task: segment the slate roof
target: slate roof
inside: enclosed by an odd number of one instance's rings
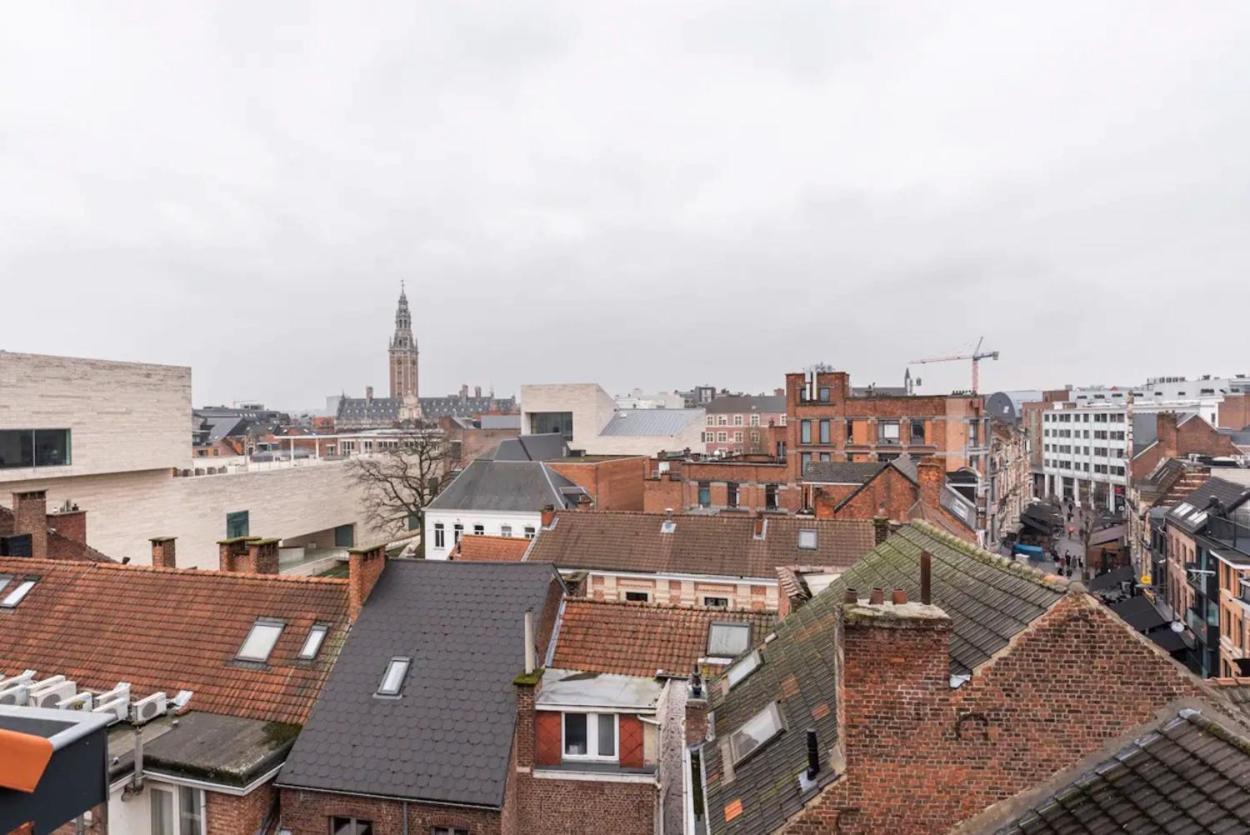
[[[887,462],[812,462],[801,479],[804,483],[829,484],[866,484],[888,466]]]
[[[1167,622],[1150,601],[1143,597],[1138,596],[1129,598],[1110,605],[1109,608],[1119,617],[1140,633],[1147,633],[1161,626],[1165,626]]]
[[[574,483],[543,463],[535,461],[495,461],[487,459],[478,459],[473,462],[427,505],[427,510],[465,510],[539,512],[544,506],[570,507],[577,503],[573,493],[562,493],[562,488],[573,488],[580,491]]]
[[[1250,487],[1222,479],[1214,473],[1207,481],[1184,497],[1182,502],[1168,511],[1168,523],[1191,533],[1201,530],[1206,525],[1206,517],[1201,517],[1200,512],[1206,509],[1212,498],[1218,499],[1227,511],[1235,508],[1250,497]],[[1192,508],[1183,514],[1177,511],[1184,503]]]
[[[344,397],[340,399],[335,419],[340,422],[351,422],[366,421],[388,425],[398,421],[402,400],[398,398],[350,398]]]
[[[104,691],[123,681],[131,683],[135,698],[163,690],[171,696],[183,688],[194,692],[191,709],[254,719],[298,724],[303,722],[335,658],[346,631],[348,611],[347,580],[168,569],[93,562],[0,558],[0,574],[39,580],[16,608],[0,610],[0,671],[15,673],[31,667],[42,677],[60,673],[88,689]],[[266,664],[235,661],[235,656],[258,617],[281,620],[286,624]],[[331,626],[317,658],[310,663],[296,658],[314,622]]]
[[[816,728],[821,751],[828,751],[837,737],[837,686],[835,627],[845,589],[853,588],[865,598],[873,587],[905,589],[912,600],[919,600],[919,553],[926,549],[932,556],[932,602],[951,616],[951,674],[965,674],[983,663],[1063,596],[1066,585],[989,553],[921,522],[908,524],[841,575],[823,591],[776,625],[776,638],[759,649],[762,665],[726,694],[717,681],[710,686],[716,739],[702,747],[709,832],[716,833],[765,833],[774,831],[803,806],[796,777],[806,764],[806,742],[804,733],[784,731],[736,766],[734,780],[724,784],[718,744],[770,703],[778,700],[785,728],[795,729]],[[817,779],[822,786],[836,776],[826,762]],[[740,802],[742,811],[727,824],[725,807]]]
[[[480,428],[484,430],[513,429],[520,430],[521,426],[521,416],[518,414],[483,414],[480,418]]]
[[[703,406],[707,414],[715,414],[786,413],[786,397],[782,395],[719,395]]]
[[[524,538],[477,535],[466,535],[461,537],[460,541],[453,550],[451,558],[458,561],[475,562],[517,562],[521,561],[532,541]]]
[[[560,433],[543,433],[545,434],[527,435],[504,439],[498,446],[491,457],[497,461],[547,461],[560,459],[568,455],[568,444]]]
[[[735,610],[721,610],[640,603],[599,601],[591,599],[567,599],[564,605],[552,662],[553,666],[562,669],[651,677],[661,671],[678,676],[688,675],[701,657],[707,657],[708,633],[712,623],[749,623],[752,627],[752,644],[760,643],[777,622],[776,613]]]
[[[516,406],[515,398],[468,397],[463,399],[457,395],[442,397],[418,397],[423,416],[428,419],[444,417],[472,417],[491,412],[513,412]],[[341,397],[336,415],[337,420],[350,423],[364,420],[381,424],[390,424],[398,421],[403,402],[401,398],[355,398]]]
[[[776,579],[776,567],[808,563],[838,567],[848,567],[873,547],[874,531],[871,520],[817,520],[807,517],[768,514],[763,538],[755,538],[755,519],[749,515],[675,515],[673,533],[662,532],[667,514],[601,511],[557,512],[553,526],[541,530],[527,560],[551,562],[562,568],[647,573],[685,574]],[[799,531],[814,530],[817,534],[816,549],[799,548]]]
[[[1036,835],[1128,832],[1181,834],[1250,832],[1250,742],[1194,710],[1183,710],[1175,717],[1150,731],[998,831],[1006,835]]]
[[[47,535],[47,555],[51,560],[114,561],[110,557],[87,545],[65,536],[49,528]],[[15,519],[12,511],[0,505],[0,537],[13,535],[15,527]]]
[[[1114,570],[1100,574],[1090,580],[1087,584],[1088,590],[1093,593],[1112,591],[1119,591],[1121,582],[1135,583],[1137,579],[1134,568],[1130,566],[1125,566]]]
[[[617,436],[670,437],[679,434],[693,422],[702,420],[705,414],[703,409],[622,409],[617,411],[599,434],[605,436]]]
[[[562,593],[560,580],[550,566],[533,564],[477,564],[440,561],[398,560],[389,563],[346,641],[338,661],[276,782],[281,786],[495,808],[502,806],[515,720],[514,677],[522,672],[524,655],[523,618],[528,608],[540,617],[550,596]],[[413,659],[398,699],[374,696],[390,658],[407,657]]]

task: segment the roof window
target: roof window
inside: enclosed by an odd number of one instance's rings
[[[707,652],[709,657],[734,658],[749,649],[751,636],[751,625],[746,623],[712,623],[709,628]]]
[[[1175,513],[1179,516],[1187,516],[1196,509],[1193,506],[1187,502],[1182,502],[1176,506]]]
[[[32,578],[14,582],[12,577],[0,578],[0,593],[4,593],[4,597],[0,602],[0,608],[15,608],[31,590],[37,581]]]
[[[388,663],[382,679],[376,691],[377,696],[396,697],[400,695],[411,661],[409,657],[393,657]]]
[[[782,729],[781,717],[777,702],[772,702],[745,723],[730,736],[729,740],[735,766],[778,734]]]
[[[814,529],[801,529],[798,534],[798,546],[800,549],[811,550],[817,549],[817,531]]]
[[[753,651],[732,665],[726,672],[726,678],[730,690],[749,676],[760,666],[761,658],[758,649]]]
[[[243,661],[266,662],[270,655],[284,627],[284,622],[268,619],[259,619],[253,625],[238,652],[236,658]]]
[[[661,522],[661,533],[666,534],[671,534],[675,532],[676,528],[676,522],[670,519]]]
[[[301,660],[312,660],[316,658],[328,631],[328,626],[321,624],[314,624],[310,629],[305,641],[297,657]]]

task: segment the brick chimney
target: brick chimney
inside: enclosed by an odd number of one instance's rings
[[[1160,459],[1177,457],[1179,448],[1178,427],[1178,415],[1174,412],[1161,412],[1156,414],[1156,428],[1157,442],[1161,451]]]
[[[374,390],[372,386],[366,386],[365,393],[367,401],[371,402],[374,398]]]
[[[58,534],[66,538],[85,545],[87,541],[87,512],[67,502],[65,507],[55,512],[48,514],[47,519],[48,526],[55,530]]]
[[[250,543],[259,541],[260,537],[238,537],[218,541],[219,551],[219,570],[226,572],[245,572],[249,567],[248,551]]]
[[[385,544],[374,545],[374,546],[349,549],[349,621],[354,623],[377,582],[384,570],[386,562]]]
[[[945,483],[945,473],[943,465],[938,462],[925,460],[919,463],[917,467],[919,486],[919,499],[925,507],[936,508],[940,507],[940,498],[942,489]]]
[[[31,538],[31,556],[36,559],[43,559],[48,557],[47,542],[47,510],[46,491],[41,490],[12,493],[14,521],[14,534],[19,535],[29,534]]]
[[[707,683],[701,679],[696,671],[690,678],[685,706],[685,740],[687,745],[693,745],[703,742],[706,738],[708,726],[707,716],[708,710],[708,700]]]
[[[150,539],[152,567],[163,568],[176,568],[175,537],[157,537]]]
[[[874,537],[874,542],[877,546],[883,544],[890,535],[890,521],[888,517],[883,514],[873,517]]]
[[[834,760],[842,759],[848,771],[866,778],[893,768],[907,768],[908,757],[929,738],[944,733],[949,724],[951,701],[949,649],[953,622],[941,608],[917,602],[871,604],[862,599],[841,606],[838,645],[841,682],[837,707],[840,732]],[[819,740],[823,748],[830,740]]]
[[[550,504],[543,507],[541,513],[541,528],[550,528],[553,523],[555,518],[555,506]]]

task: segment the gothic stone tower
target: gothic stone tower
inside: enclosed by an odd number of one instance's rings
[[[390,398],[402,400],[410,396],[415,399],[418,395],[418,363],[419,351],[411,330],[411,317],[405,292],[402,285],[395,320],[395,331],[390,343],[389,353]]]

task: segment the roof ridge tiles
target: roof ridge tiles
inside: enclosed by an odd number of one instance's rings
[[[697,615],[712,614],[776,615],[774,613],[756,609],[736,608],[703,607],[657,602],[629,601],[601,599],[586,597],[571,597],[566,600],[566,605],[588,605],[648,610],[687,612]]]
[[[989,566],[1008,570],[1020,577],[1056,591],[1068,591],[1071,587],[1081,585],[1066,578],[1051,574],[1017,562],[1009,558],[995,554],[941,529],[926,520],[914,519],[899,529],[898,534],[904,531],[910,526],[924,531],[928,535],[941,540],[948,545],[962,551],[970,557]]]

